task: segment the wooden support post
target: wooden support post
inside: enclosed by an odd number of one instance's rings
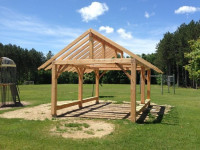
[[[145,104],[145,69],[142,65],[141,70],[141,75],[140,73],[141,77],[141,104]]]
[[[96,90],[95,94],[97,95],[95,95],[97,98],[96,103],[99,103],[99,81],[100,77],[99,74],[99,70],[97,70],[95,71],[96,79]]]
[[[82,108],[83,92],[83,76],[84,70],[83,69],[85,68],[77,68],[79,76],[79,80],[78,93],[78,100],[80,101],[79,106],[79,108]]]
[[[57,115],[57,108],[56,110],[57,104],[57,64],[56,66],[54,61],[52,64],[52,84],[51,99],[51,115],[54,117],[58,116]]]
[[[94,54],[92,53],[94,53],[93,48],[93,36],[91,32],[89,35],[89,49],[90,47],[89,54],[89,58],[92,59],[94,58]]]
[[[149,70],[151,69],[147,70],[147,99],[152,99],[150,98],[151,84],[151,70]]]
[[[102,57],[105,58],[105,44],[106,43],[102,42]]]
[[[130,95],[131,101],[131,113],[130,118],[132,122],[136,122],[136,61],[134,58],[133,61],[131,63],[131,89],[130,87],[131,91],[130,90],[131,97]]]
[[[115,58],[117,58],[117,51],[115,49]]]
[[[123,51],[121,51],[121,58],[125,57],[123,55]]]

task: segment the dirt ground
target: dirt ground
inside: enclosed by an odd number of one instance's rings
[[[23,107],[19,109],[11,111],[6,112],[0,115],[0,117],[5,118],[21,118],[27,120],[43,120],[47,119],[57,121],[55,126],[50,130],[50,134],[57,136],[61,136],[64,138],[93,138],[95,137],[100,138],[113,132],[115,128],[113,124],[101,120],[97,120],[85,119],[86,118],[90,118],[102,116],[100,118],[104,117],[108,119],[112,115],[114,114],[114,118],[109,119],[129,119],[130,113],[129,114],[130,108],[130,103],[118,104],[113,104],[113,101],[106,102],[101,100],[99,105],[94,102],[83,103],[83,109],[79,109],[78,106],[73,106],[68,108],[62,109],[58,111],[58,115],[62,116],[55,119],[52,118],[51,113],[51,103],[30,107]],[[168,113],[172,106],[168,105],[158,105],[154,103],[151,103],[151,107],[147,108],[145,112],[138,115],[137,118],[140,123],[143,123],[153,118],[162,118],[163,115]],[[62,101],[57,103],[59,105],[65,104],[67,103]],[[23,102],[24,106],[29,105],[27,102]],[[73,101],[67,101],[68,104]],[[7,108],[1,108],[1,110]],[[70,114],[74,114],[71,117]],[[148,115],[151,114],[151,116]],[[126,118],[123,117],[126,116]]]

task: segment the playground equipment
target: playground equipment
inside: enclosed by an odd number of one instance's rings
[[[17,105],[21,104],[18,92],[16,81],[16,65],[13,60],[10,59],[6,57],[1,57],[0,60],[0,94],[1,92],[0,101],[0,107],[10,105]]]

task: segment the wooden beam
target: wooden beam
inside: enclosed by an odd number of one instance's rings
[[[145,102],[145,69],[142,65],[141,70],[141,74],[140,72],[141,78],[140,76],[141,80],[141,104],[144,104]]]
[[[52,70],[52,82],[51,97],[51,115],[54,117],[58,116],[57,115],[56,107],[57,105],[57,64],[56,66],[54,61],[52,64],[53,65]]]
[[[96,87],[95,92],[97,98],[96,103],[99,103],[99,81],[100,77],[99,74],[99,70],[95,70],[96,83]]]
[[[54,63],[60,65],[66,64],[79,65],[77,64],[82,65],[97,64],[112,64],[116,63],[123,64],[130,64],[132,59],[132,58],[115,58],[111,59],[87,59],[71,60],[59,60]]]
[[[58,53],[51,58],[39,67],[38,66],[38,70],[46,68],[47,66],[55,60],[57,59],[55,58],[57,58],[69,49],[82,39],[86,36],[87,36],[90,31],[91,30],[88,30],[85,32],[80,36],[72,42]]]
[[[122,51],[131,56],[144,65],[148,67],[153,69],[159,73],[164,73],[161,70],[147,61],[143,59],[135,54],[134,54],[125,48],[116,43],[109,39],[99,33],[92,29],[89,30],[95,35],[92,36],[96,37],[94,38],[102,42],[105,42],[108,46],[112,45],[111,46],[120,51]]]
[[[105,58],[105,50],[106,46],[105,48],[105,44],[106,43],[102,42],[102,58]]]
[[[121,52],[121,58],[123,58],[124,57],[123,52],[122,50]]]
[[[149,70],[151,69],[147,70],[147,99],[152,99],[150,98],[151,84],[151,70]]]
[[[117,66],[126,74],[129,79],[130,81],[131,79],[131,75],[125,70],[124,69],[122,65],[116,63]]]
[[[136,61],[134,58],[131,63],[131,83],[130,87],[131,85],[130,89],[132,90],[130,92],[131,96],[130,94],[131,104],[131,112],[130,119],[132,122],[136,122]]]
[[[99,80],[104,74],[108,71],[103,71],[103,73],[99,76]]]
[[[92,53],[94,53],[93,48],[93,36],[91,32],[89,34],[89,48],[90,46],[89,54],[89,58],[92,59],[94,58],[94,54]]]
[[[78,93],[78,100],[80,101],[79,106],[79,108],[82,108],[83,92],[83,76],[85,69],[86,68],[77,68],[77,71],[79,75],[79,80]]]

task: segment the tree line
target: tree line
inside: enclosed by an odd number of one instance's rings
[[[194,82],[189,75],[187,67],[190,58],[186,57],[186,53],[190,53],[191,51],[189,40],[197,40],[200,36],[200,21],[196,22],[192,20],[189,24],[183,24],[178,27],[176,31],[172,33],[168,32],[164,34],[163,38],[159,42],[156,48],[156,52],[151,54],[142,54],[141,57],[155,65],[163,71],[165,75],[170,75],[175,74],[177,86],[193,86]],[[47,84],[51,83],[51,71],[37,70],[38,67],[53,56],[52,52],[50,50],[46,56],[41,52],[39,52],[34,49],[28,50],[12,44],[4,45],[0,43],[0,57],[7,57],[14,60],[17,66],[17,75],[18,83],[21,84],[25,81],[33,81],[37,84]],[[130,83],[126,75],[121,71],[108,71],[100,80],[101,83],[113,83],[111,84],[119,83],[123,84]],[[65,72],[61,74],[58,80],[58,83],[78,83],[78,77],[77,73]],[[94,73],[84,74],[84,83],[95,83],[95,78]],[[152,83],[156,83],[158,81],[154,78],[152,78]],[[156,74],[155,71],[151,73]],[[137,77],[139,80],[139,73]]]

